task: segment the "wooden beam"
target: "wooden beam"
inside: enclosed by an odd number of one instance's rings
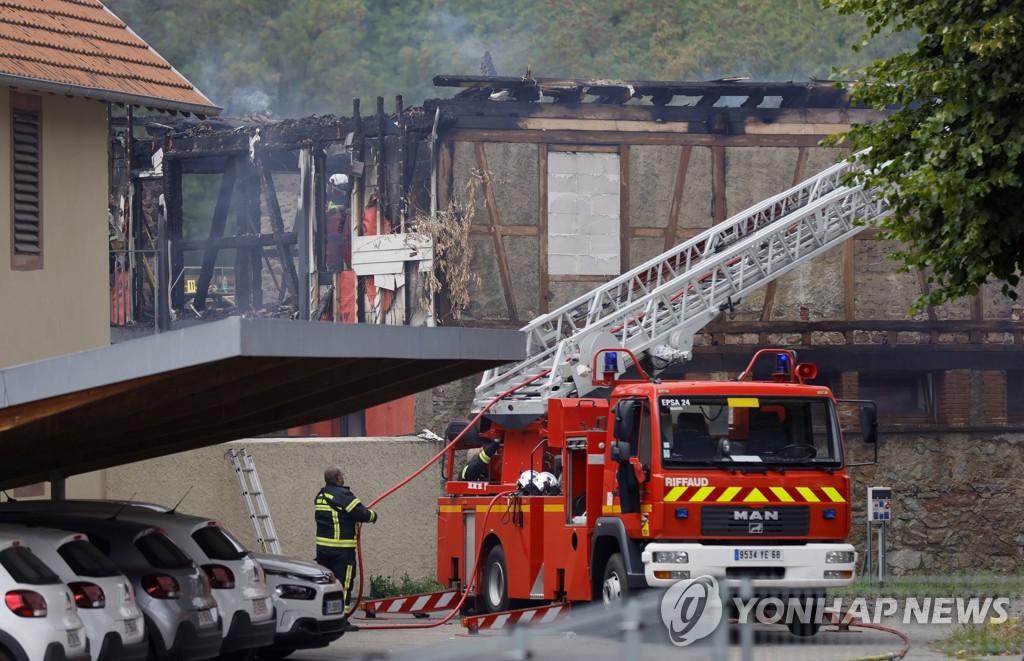
[[[714,225],[726,220],[727,216],[726,182],[725,146],[718,145],[711,148],[712,185],[712,219]]]
[[[680,150],[679,159],[667,225],[664,240],[664,252],[669,250],[677,244],[676,236],[680,226],[681,203],[683,198],[686,178],[693,146],[682,146]]]
[[[536,236],[540,233],[537,226],[512,225],[502,225],[496,229],[503,236]],[[489,225],[473,225],[470,229],[470,235],[485,235],[490,236],[494,234],[495,228]]]
[[[538,275],[539,293],[538,309],[541,314],[549,312],[549,300],[551,296],[549,279],[548,250],[548,187],[547,183],[548,163],[548,147],[545,143],[537,146],[538,154],[538,223],[537,227],[538,243]]]
[[[638,133],[628,134],[611,131],[550,131],[503,129],[469,129],[457,128],[445,131],[444,138],[451,141],[580,145],[674,145],[748,147],[817,147],[820,141],[831,134],[801,135],[731,135],[692,133],[678,134]]]
[[[630,225],[630,173],[631,169],[630,158],[630,145],[621,145],[619,157],[620,169],[620,262],[619,273],[629,272],[631,260],[630,243],[628,232]]]
[[[492,182],[483,143],[474,144],[476,155],[477,163],[483,178],[483,185],[485,196],[485,202],[493,234],[495,251],[510,321],[518,321],[518,313],[515,305],[512,279],[501,233],[501,229]]]
[[[263,162],[263,157],[256,157],[255,162],[262,185],[264,199],[267,203],[271,220],[274,230],[275,242],[281,262],[284,280],[288,285],[283,288],[279,303],[285,298],[288,288],[291,287],[297,305],[299,301],[299,282],[295,264],[289,246],[282,241],[285,233],[284,223],[273,180],[272,174]]]

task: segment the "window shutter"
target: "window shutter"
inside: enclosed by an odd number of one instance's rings
[[[13,250],[15,255],[23,255],[36,256],[41,254],[40,173],[40,113],[14,110],[12,114],[13,128],[13,196],[14,227],[13,236]]]

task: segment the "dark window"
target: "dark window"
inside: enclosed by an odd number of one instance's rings
[[[880,414],[899,414],[919,416],[930,416],[934,410],[934,400],[931,375],[916,373],[872,374],[860,373],[859,378],[859,399],[871,400],[877,403]]]
[[[1007,414],[1010,416],[1024,416],[1024,371],[1011,371],[1006,373],[1006,392]]]
[[[26,547],[20,546],[15,546],[0,551],[0,563],[8,572],[15,581],[19,583],[38,585],[57,584],[63,581],[41,560]]]
[[[77,540],[62,545],[58,550],[59,554],[69,566],[76,575],[88,577],[108,577],[120,575],[120,570],[95,546],[86,540]]]
[[[245,557],[248,553],[246,549],[222,528],[218,526],[208,526],[199,529],[192,533],[193,538],[209,559],[226,560],[235,560]]]
[[[137,539],[134,543],[152,567],[168,569],[187,567],[192,564],[193,560],[163,533],[149,533]]]
[[[41,199],[41,98],[11,93],[11,145],[12,189],[11,242],[12,250],[11,265],[13,269],[26,270],[42,268],[42,253],[43,237]]]

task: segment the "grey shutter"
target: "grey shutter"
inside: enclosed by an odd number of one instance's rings
[[[14,253],[24,255],[39,255],[41,251],[40,182],[40,120],[39,113],[13,110],[13,159]]]

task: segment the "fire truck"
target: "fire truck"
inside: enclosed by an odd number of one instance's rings
[[[880,194],[846,182],[845,174],[859,167],[855,156],[751,208],[527,325],[528,355],[524,362],[486,371],[474,398],[475,423],[462,422],[462,438],[447,451],[446,466],[453,467],[457,450],[498,442],[499,450],[489,463],[489,480],[449,480],[438,504],[438,578],[444,585],[467,586],[484,612],[500,612],[527,601],[613,601],[644,587],[667,587],[680,580],[712,574],[736,588],[746,577],[758,593],[813,599],[829,588],[851,584],[858,556],[847,540],[851,524],[851,487],[845,468],[839,408],[830,389],[813,383],[817,370],[786,349],[759,350],[746,370],[734,380],[668,380],[658,376],[691,356],[694,334],[746,294],[839,244],[890,211]],[[877,432],[875,405],[863,401],[855,406],[864,442],[874,443]],[[813,635],[818,625],[793,622],[789,628],[798,635]]]

